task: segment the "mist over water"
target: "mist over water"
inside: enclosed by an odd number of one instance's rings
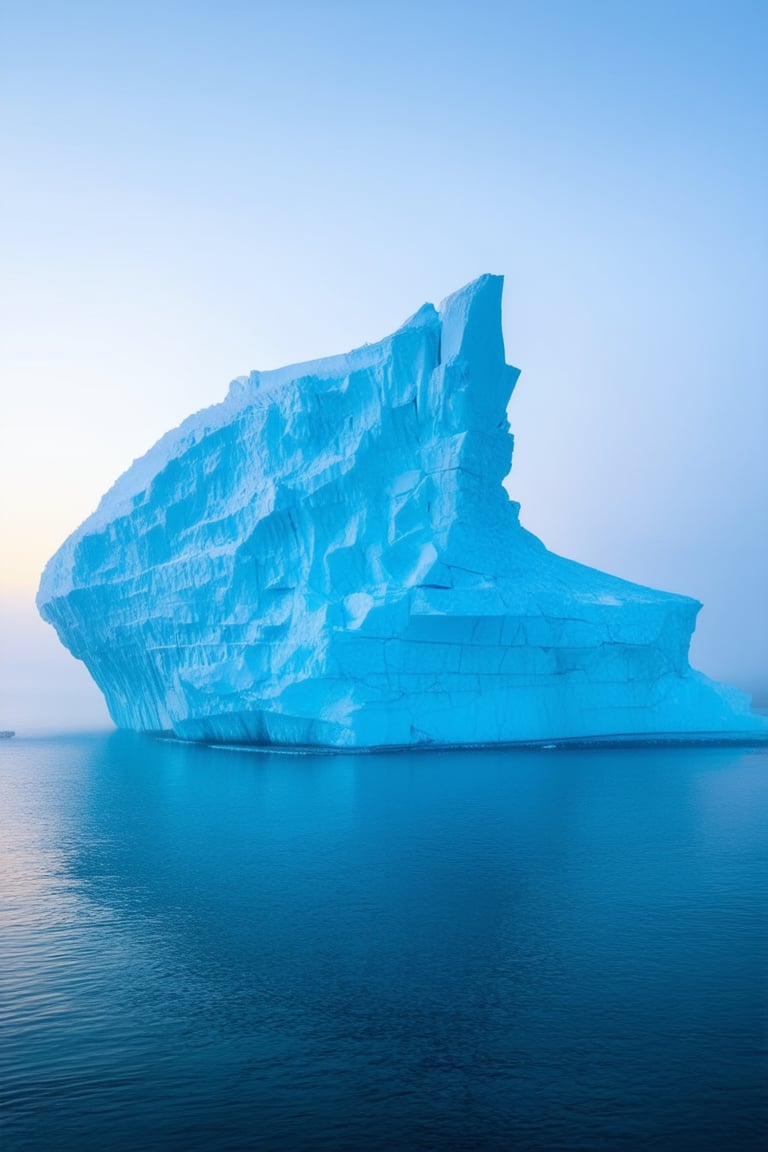
[[[91,1149],[574,1149],[754,1149],[766,1132],[766,866],[768,862],[768,750],[695,748],[548,752],[430,753],[358,757],[228,752],[116,734],[0,744],[0,1048],[4,1151]]]

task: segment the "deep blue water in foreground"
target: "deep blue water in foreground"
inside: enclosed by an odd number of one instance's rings
[[[766,937],[768,862],[768,751],[730,748],[408,754],[361,757],[272,755],[199,748],[119,735],[5,742],[0,747],[0,1079],[3,1150],[182,1149],[482,1150],[489,1149],[755,1149],[768,1133]]]

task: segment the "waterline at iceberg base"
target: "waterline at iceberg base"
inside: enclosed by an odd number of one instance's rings
[[[554,555],[519,523],[519,508],[502,487],[513,454],[506,409],[519,372],[505,363],[501,321],[502,277],[485,275],[447,299],[438,310],[427,304],[389,338],[348,354],[237,379],[223,402],[190,417],[132,465],[48,563],[37,595],[40,612],[99,684],[118,727],[172,733],[189,740],[353,749],[423,745],[462,745],[656,736],[768,736],[768,719],[751,713],[748,697],[689,668],[688,649],[700,605],[692,599],[635,585]]]

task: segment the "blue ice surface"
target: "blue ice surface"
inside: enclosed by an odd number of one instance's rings
[[[752,714],[748,696],[690,669],[687,652],[700,605],[694,600],[629,583],[555,555],[519,523],[519,508],[503,487],[513,454],[506,409],[519,372],[506,364],[501,324],[502,277],[485,275],[434,307],[427,304],[390,337],[348,354],[236,379],[224,401],[191,417],[164,437],[119,479],[90,518],[64,543],[44,571],[38,596],[39,610],[103,690],[112,719],[121,728],[170,732],[189,740],[354,749],[683,736],[768,735],[768,719]]]

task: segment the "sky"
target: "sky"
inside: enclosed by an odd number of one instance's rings
[[[695,666],[768,698],[768,153],[768,6],[762,2],[433,0],[97,3],[0,0],[0,389],[0,728],[83,728],[108,724],[100,693],[35,613],[34,598],[41,567],[130,463],[184,416],[222,398],[235,375],[343,351],[386,335],[426,300],[436,301],[485,271],[505,274],[504,326],[508,360],[523,370],[508,412],[517,443],[508,488],[522,504],[522,521],[555,551],[635,581],[695,596],[704,603],[691,653]]]

